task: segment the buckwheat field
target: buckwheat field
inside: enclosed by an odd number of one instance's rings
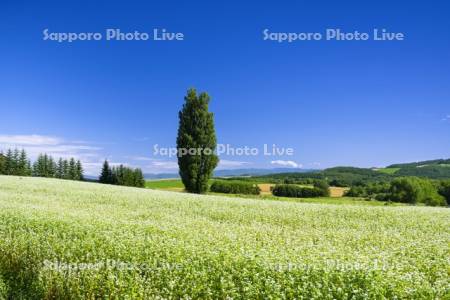
[[[205,196],[51,179],[0,176],[0,299],[199,299],[416,299],[450,299],[450,212],[448,208],[319,204]]]

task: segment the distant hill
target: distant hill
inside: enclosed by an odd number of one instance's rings
[[[429,178],[434,179],[443,179],[450,178],[450,159],[438,159],[436,160],[422,161],[418,162],[398,164],[391,165],[386,168],[386,170],[393,169],[397,169],[392,175],[399,176],[413,176]]]
[[[434,165],[435,166],[441,166],[446,165],[450,166],[450,159],[436,159],[438,160],[433,160],[423,161],[408,163],[394,164],[387,167],[388,168],[401,168],[422,167]]]
[[[426,161],[410,163],[394,164],[384,168],[367,168],[345,167],[336,167],[313,172],[269,174],[255,177],[275,182],[281,182],[285,180],[289,180],[299,183],[308,183],[314,180],[321,179],[326,180],[335,186],[349,186],[373,182],[387,182],[397,177],[408,176],[413,176],[432,179],[450,179],[450,159],[438,159]]]

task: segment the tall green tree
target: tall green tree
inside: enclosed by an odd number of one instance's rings
[[[2,153],[4,152],[0,152],[0,174],[6,174],[5,168],[6,166],[6,158],[4,154]]]
[[[55,175],[56,177],[61,179],[64,178],[64,168],[63,159],[61,158],[59,158],[57,164],[56,171],[56,175]]]
[[[208,109],[210,98],[207,93],[200,93],[198,96],[195,89],[189,89],[185,98],[185,102],[179,114],[179,125],[177,141],[179,173],[186,190],[193,193],[203,193],[207,191],[208,187],[208,181],[219,160],[215,152],[217,145],[213,119],[213,115]]]
[[[13,175],[14,173],[14,164],[15,166],[14,158],[14,154],[12,150],[10,149],[8,149],[6,154],[5,167],[5,174],[8,175]]]
[[[63,176],[62,178],[66,179],[70,179],[69,167],[69,163],[66,158],[65,160],[64,158],[63,163]]]
[[[103,165],[99,179],[100,184],[101,183],[108,184],[112,184],[113,182],[113,175],[112,170],[107,160],[105,160],[103,164]]]
[[[72,156],[69,161],[69,179],[73,180],[77,180],[77,168],[76,163],[74,158]]]
[[[17,175],[24,176],[29,176],[30,174],[29,165],[29,161],[27,157],[27,155],[24,149],[22,149],[19,156],[18,165],[18,171]]]
[[[45,155],[46,159],[46,176],[44,177],[55,177],[56,171],[56,164],[52,156],[48,155]]]
[[[83,172],[84,172],[81,161],[79,160],[77,160],[76,165],[76,179],[79,180],[84,180]]]

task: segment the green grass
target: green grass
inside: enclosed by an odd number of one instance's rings
[[[377,171],[385,174],[390,174],[390,175],[394,174],[399,170],[401,169],[399,168],[380,168],[382,169],[378,169]]]
[[[154,189],[167,189],[165,190],[174,189],[184,189],[184,187],[180,179],[164,179],[160,180],[152,180],[146,181],[145,187],[147,188]]]
[[[280,299],[449,299],[450,209],[444,208],[403,206],[395,207],[348,205],[326,205],[318,203],[303,203],[180,193],[50,179],[0,176],[0,292],[7,299],[178,299],[182,298],[207,299]]]

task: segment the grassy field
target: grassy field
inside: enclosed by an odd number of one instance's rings
[[[357,205],[338,205],[245,199],[210,195],[206,196],[51,179],[0,176],[0,298],[19,299],[115,299],[193,298],[278,299],[448,299],[450,292],[449,266],[450,210],[445,208],[403,206],[399,207],[377,207]]]
[[[146,183],[145,187],[148,188],[153,189],[170,190],[179,191],[184,189],[183,183],[182,183],[180,179],[162,179],[160,180],[150,180],[146,181]]]
[[[400,170],[400,168],[379,168],[381,169],[377,169],[377,171],[385,174],[389,174],[391,175],[396,173],[396,172]]]

